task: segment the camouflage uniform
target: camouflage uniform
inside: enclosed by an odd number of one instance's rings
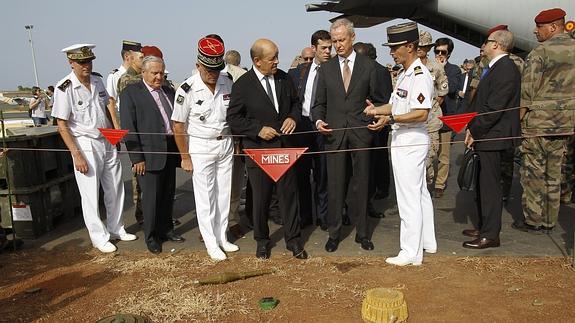
[[[126,72],[119,78],[117,89],[118,97],[121,93],[128,85],[136,83],[142,80],[141,74],[131,67],[129,67]],[[141,206],[141,189],[138,183],[136,174],[132,173],[133,202],[135,206],[135,217],[139,224],[143,222],[143,212]]]
[[[566,153],[563,160],[561,171],[562,171],[561,190],[561,197],[560,199],[561,203],[570,203],[572,199],[573,186],[575,183],[574,165],[575,151],[575,136],[570,136],[567,143]]]
[[[442,111],[440,106],[437,101],[437,97],[447,95],[448,91],[448,80],[443,66],[438,63],[434,60],[428,59],[425,65],[430,72],[434,83],[434,98],[432,108],[430,112],[430,116],[427,121],[426,125],[430,139],[430,145],[426,162],[426,170],[427,184],[431,185],[435,176],[434,171],[433,163],[437,156],[440,144],[439,131],[442,128],[443,124],[439,117],[442,116]]]
[[[566,146],[567,136],[544,136],[565,133],[571,133],[575,126],[575,101],[573,97],[575,90],[575,42],[568,34],[558,34],[543,42],[529,54],[526,60],[522,80],[522,95],[521,106],[527,107],[528,111],[522,120],[522,133],[524,137],[521,147],[522,158],[521,175],[521,182],[523,189],[522,203],[526,223],[532,226],[550,228],[555,225],[558,217],[560,201],[561,166]],[[535,135],[539,137],[528,137]]]
[[[503,151],[501,158],[501,167],[502,173],[501,177],[502,189],[502,194],[505,201],[509,197],[512,183],[514,168],[514,160],[516,152],[516,148],[511,148]],[[513,54],[509,54],[509,58],[514,62],[518,69],[521,74],[523,72],[524,60],[518,56]]]

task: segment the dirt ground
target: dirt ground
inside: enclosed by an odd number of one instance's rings
[[[36,250],[0,255],[0,322],[91,322],[118,313],[132,313],[144,315],[154,322],[197,321],[240,322],[361,322],[361,304],[367,289],[378,287],[396,288],[403,292],[408,305],[410,322],[573,322],[575,309],[572,305],[575,287],[575,274],[567,258],[472,257],[426,256],[424,266],[399,268],[386,265],[382,257],[313,257],[306,261],[295,260],[289,255],[276,255],[266,261],[257,260],[250,254],[238,254],[221,263],[211,262],[204,253],[180,251],[154,256],[141,251],[102,255],[93,250],[70,248],[49,251]],[[217,273],[231,271],[246,271],[275,268],[275,273],[219,285],[196,285],[193,281]],[[281,301],[272,311],[261,311],[256,301],[270,295]]]

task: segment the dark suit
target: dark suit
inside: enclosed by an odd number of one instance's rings
[[[154,239],[159,240],[163,239],[167,233],[173,230],[172,217],[173,199],[175,191],[175,168],[180,164],[180,157],[176,154],[138,153],[142,152],[178,152],[173,136],[138,134],[129,134],[124,138],[127,149],[131,152],[129,156],[133,164],[145,161],[145,175],[138,175],[138,181],[142,190],[142,206],[144,218],[144,229],[146,242],[150,243]],[[166,133],[164,121],[155,100],[143,81],[125,87],[120,96],[122,104],[120,111],[122,128],[136,133]],[[172,88],[164,86],[162,88],[171,105],[174,101],[174,92]]]
[[[362,55],[356,55],[347,94],[345,90],[338,56],[334,57],[323,64],[319,72],[316,99],[312,111],[314,123],[321,120],[327,123],[329,128],[366,127],[372,120],[363,114],[366,104],[366,98],[377,104],[384,103],[383,89],[378,83],[375,61]],[[348,153],[337,153],[327,154],[328,184],[328,222],[330,239],[339,240],[342,222],[342,211],[346,195],[346,166]],[[365,151],[350,152],[352,167],[352,175],[350,182],[356,189],[349,210],[351,215],[357,219],[357,236],[361,239],[369,239],[367,227],[367,209],[370,162],[370,151]],[[374,134],[366,128],[350,130],[335,131],[324,137],[326,150],[334,150],[372,147]]]
[[[370,177],[370,199],[378,190],[388,194],[389,192],[390,179],[389,156],[389,148],[381,149],[373,150],[371,159],[372,169],[372,174]],[[391,76],[388,69],[384,66],[376,62],[376,70],[378,79],[377,84],[381,88],[383,96],[383,102],[388,102],[393,90]],[[384,147],[388,145],[388,140],[390,129],[390,127],[384,127],[382,130],[374,135],[374,147]]]
[[[461,73],[461,69],[457,66],[448,62],[444,66],[445,71],[448,81],[448,93],[445,97],[442,106],[442,111],[443,115],[451,115],[457,113],[458,97],[458,85],[460,81]]]
[[[477,202],[479,218],[478,227],[482,238],[497,239],[501,228],[502,203],[501,176],[501,157],[503,152],[516,144],[516,140],[494,140],[477,142],[473,146],[480,156],[479,186]],[[505,55],[497,61],[490,69],[487,75],[481,80],[476,94],[470,106],[470,111],[481,113],[496,111],[519,106],[520,100],[521,75],[515,64]],[[518,136],[520,132],[519,110],[511,110],[501,113],[494,113],[477,116],[469,123],[468,128],[475,140]]]
[[[242,141],[243,148],[270,148],[295,147],[296,142],[293,136],[280,136],[268,141],[261,139],[258,135],[263,126],[269,126],[280,132],[281,127],[286,118],[291,118],[298,123],[301,116],[301,105],[296,95],[296,90],[290,77],[283,70],[278,70],[274,76],[275,94],[278,102],[279,114],[275,109],[274,105],[263,88],[255,72],[252,68],[233,84],[230,103],[227,115],[227,120],[233,134],[245,135]],[[251,159],[246,157],[246,165],[252,190],[253,206],[254,237],[259,247],[268,246],[269,240],[268,214],[274,181]],[[279,181],[275,183],[279,202],[280,213],[283,219],[284,236],[288,249],[292,248],[299,243],[300,231],[298,212],[298,202],[297,181],[294,167],[286,172]]]
[[[297,170],[300,210],[300,218],[304,225],[313,223],[313,210],[312,196],[315,202],[315,212],[317,219],[323,223],[326,223],[327,209],[328,204],[327,197],[327,164],[325,154],[317,154],[313,155],[305,155],[301,157],[296,166]],[[290,69],[289,74],[297,87],[297,92],[299,100],[304,104],[304,98],[312,62],[299,64],[297,68]],[[319,133],[306,133],[296,136],[299,147],[308,147],[310,152],[324,150],[324,137]],[[309,117],[302,115],[301,120],[298,124],[296,131],[301,132],[317,131],[317,130],[311,119],[311,114]],[[314,188],[310,184],[310,173],[313,169]],[[313,101],[310,105],[310,110],[313,105]]]
[[[464,113],[469,112],[469,106],[470,88],[469,86],[473,77],[471,70],[470,72],[464,73],[461,74],[459,80],[457,90],[457,92],[462,91],[465,87],[466,91],[464,94],[464,96],[462,99],[458,94],[458,101],[457,112],[460,113]],[[467,77],[467,82],[465,82],[466,75]]]

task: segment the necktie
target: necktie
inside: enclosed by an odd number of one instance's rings
[[[164,120],[165,125],[167,133],[171,133],[171,129],[169,121],[172,113],[172,110],[170,105],[164,94],[163,94],[161,89],[157,89],[159,90],[155,90],[158,95],[162,106],[160,111]]]
[[[488,67],[484,69],[483,69],[480,79],[481,81],[489,72],[489,67]]]
[[[315,70],[315,74],[312,88],[310,104],[310,111],[312,107],[313,108],[315,101],[316,92],[317,88],[318,79],[319,65],[318,65],[313,69]],[[310,112],[310,116],[311,118],[311,114]]]
[[[350,83],[351,75],[351,71],[348,64],[349,60],[346,58],[345,60],[344,58],[343,76],[343,80],[345,91],[347,92]]]
[[[273,92],[269,81],[269,77],[267,76],[265,76],[266,87],[266,91],[268,96],[271,101],[275,108],[275,104]]]

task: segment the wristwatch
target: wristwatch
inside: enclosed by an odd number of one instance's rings
[[[390,114],[388,124],[392,125],[395,124],[395,120],[392,114],[391,116]]]

